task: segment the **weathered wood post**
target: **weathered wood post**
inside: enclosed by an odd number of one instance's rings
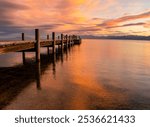
[[[79,36],[79,42],[81,45],[81,36]]]
[[[47,40],[49,40],[49,35],[47,35]]]
[[[61,34],[61,49],[63,52],[63,34]]]
[[[70,46],[72,46],[72,35],[70,35]]]
[[[52,42],[53,40],[52,45],[53,49],[53,53],[56,53],[55,44],[55,32],[52,32]]]
[[[24,41],[25,40],[24,35],[24,33],[22,33],[22,41]]]
[[[75,36],[76,35],[72,35],[72,44],[74,44]]]
[[[73,34],[71,38],[72,40],[72,47],[74,43],[73,36]]]
[[[63,38],[65,41],[66,36],[64,34]]]
[[[74,43],[74,35],[72,35],[72,47]]]
[[[25,64],[25,51],[23,51],[22,54],[23,64]],[[24,33],[22,33],[22,41],[24,41],[25,40]]]
[[[35,43],[36,57],[36,62],[40,62],[40,36],[39,29],[35,29],[35,39],[36,43]]]
[[[69,34],[69,47],[71,47],[71,36]]]
[[[66,35],[66,48],[68,48],[68,35]]]
[[[47,50],[48,56],[50,53],[49,46],[48,45]],[[49,40],[49,35],[47,35],[47,40]]]
[[[71,45],[71,34],[70,36],[70,47]]]
[[[61,46],[60,40],[60,36],[56,37],[58,38],[58,48],[62,47]]]

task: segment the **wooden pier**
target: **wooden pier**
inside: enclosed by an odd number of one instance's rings
[[[61,36],[56,39],[56,35],[55,32],[52,32],[52,40],[48,34],[47,37],[45,40],[41,40],[40,37],[40,33],[39,29],[35,29],[35,40],[25,40],[25,36],[23,32],[22,35],[22,40],[20,41],[14,41],[4,42],[0,42],[0,55],[3,54],[5,54],[11,52],[22,52],[23,61],[25,58],[25,52],[35,52],[36,56],[36,62],[39,62],[40,60],[40,48],[43,47],[47,47],[48,53],[49,51],[49,47],[52,47],[52,51],[55,55],[56,51],[56,46],[61,47],[61,51],[62,50],[65,48],[63,47],[67,48],[76,44],[80,44],[81,42],[81,38],[79,36],[71,35],[65,35],[61,34]]]

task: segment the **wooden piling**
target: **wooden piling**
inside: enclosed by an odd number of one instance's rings
[[[24,41],[25,40],[24,35],[24,33],[22,33],[22,41]]]
[[[69,47],[71,47],[71,36],[69,34]]]
[[[79,44],[81,44],[81,37],[79,35]]]
[[[60,41],[60,36],[57,36],[57,41]],[[58,44],[58,50],[61,46],[61,44]]]
[[[71,35],[71,46],[73,46],[73,35]]]
[[[22,51],[22,56],[23,64],[25,64],[25,51]],[[22,41],[24,41],[25,40],[24,33],[22,33]]]
[[[52,32],[52,41],[53,39],[52,45],[53,49],[53,53],[56,53],[55,44],[55,32]]]
[[[47,54],[49,55],[50,54],[49,45],[47,48]],[[49,40],[50,39],[48,34],[47,36],[47,40]]]
[[[35,39],[36,43],[35,43],[36,57],[36,62],[40,62],[40,36],[39,29],[35,29]]]
[[[61,50],[63,50],[63,34],[61,34]]]
[[[70,35],[70,46],[72,46],[72,35]]]
[[[66,48],[68,48],[68,35],[66,35]]]
[[[49,35],[47,35],[47,40],[49,40]]]

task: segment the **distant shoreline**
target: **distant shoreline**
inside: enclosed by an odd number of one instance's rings
[[[109,39],[114,40],[139,40],[146,41],[150,41],[150,36],[110,36],[104,37],[106,36],[100,37],[96,36],[98,37],[94,36],[86,37],[88,36],[82,36],[82,39],[106,39],[111,40]]]
[[[84,39],[89,39],[93,40],[91,39],[98,40],[132,40],[135,41],[133,40],[138,41],[150,41],[150,40],[142,39],[115,39],[111,38],[113,39],[109,38],[81,38]]]

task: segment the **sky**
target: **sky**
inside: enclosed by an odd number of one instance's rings
[[[0,0],[0,39],[9,38],[20,37],[20,35],[23,31],[29,38],[34,32],[34,28],[39,28],[42,33],[46,35],[54,31],[58,33],[72,34],[85,35],[104,36],[135,35],[150,36],[150,0]]]

